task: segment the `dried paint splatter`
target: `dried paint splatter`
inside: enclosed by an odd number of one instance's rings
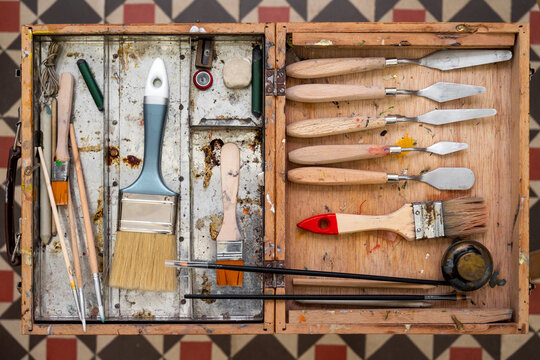
[[[376,250],[380,248],[381,248],[380,244],[378,244],[370,250],[369,253],[371,253]]]
[[[408,148],[416,146],[417,143],[415,139],[408,136],[408,133],[406,133],[400,140],[395,143],[396,146],[400,146],[403,148]],[[404,156],[404,155],[409,152],[405,151],[401,153],[396,155],[398,157]]]

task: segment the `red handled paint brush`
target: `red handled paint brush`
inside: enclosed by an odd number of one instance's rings
[[[408,240],[416,240],[446,237],[464,236],[485,231],[488,218],[488,210],[483,198],[460,198],[451,200],[422,202],[407,204],[391,214],[385,215],[372,216],[349,214],[339,214],[333,213],[313,216],[300,222],[296,225],[304,230],[319,234],[333,235],[375,230],[385,230],[394,232]]]

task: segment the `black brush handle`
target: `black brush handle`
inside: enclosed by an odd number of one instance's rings
[[[227,299],[250,300],[378,300],[382,301],[387,300],[398,300],[421,301],[425,300],[438,301],[451,301],[464,300],[467,298],[462,295],[454,294],[428,295],[399,295],[387,294],[379,295],[375,294],[359,295],[332,295],[290,294],[274,295],[252,294],[209,294],[205,295],[199,294],[187,294],[183,296],[187,299],[200,299],[204,300],[211,299]]]
[[[281,268],[275,268],[251,266],[233,265],[227,265],[223,264],[188,262],[188,267],[197,268],[206,268],[241,271],[246,272],[264,273],[290,275],[317,276],[321,277],[344,278],[381,281],[398,282],[404,283],[421,284],[435,285],[450,286],[449,282],[442,280],[437,280],[419,279],[398,277],[374,275],[349,273],[309,270]]]

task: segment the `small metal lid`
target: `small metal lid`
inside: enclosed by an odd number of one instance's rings
[[[210,72],[206,70],[199,70],[194,74],[193,81],[196,87],[201,90],[205,90],[209,88],[212,84],[213,82],[213,78]]]
[[[479,289],[488,282],[492,275],[493,271],[493,262],[492,257],[489,251],[485,246],[478,242],[470,240],[464,240],[453,243],[446,251],[442,259],[441,265],[443,276],[455,289],[463,291],[473,291]]]

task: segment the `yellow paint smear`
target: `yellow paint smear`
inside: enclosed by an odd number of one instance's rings
[[[395,145],[400,146],[403,148],[407,148],[416,146],[417,143],[416,140],[408,136],[408,133],[405,133],[405,134],[400,140],[395,143]],[[402,152],[402,153],[395,155],[398,157],[404,156],[404,155],[409,152]]]

